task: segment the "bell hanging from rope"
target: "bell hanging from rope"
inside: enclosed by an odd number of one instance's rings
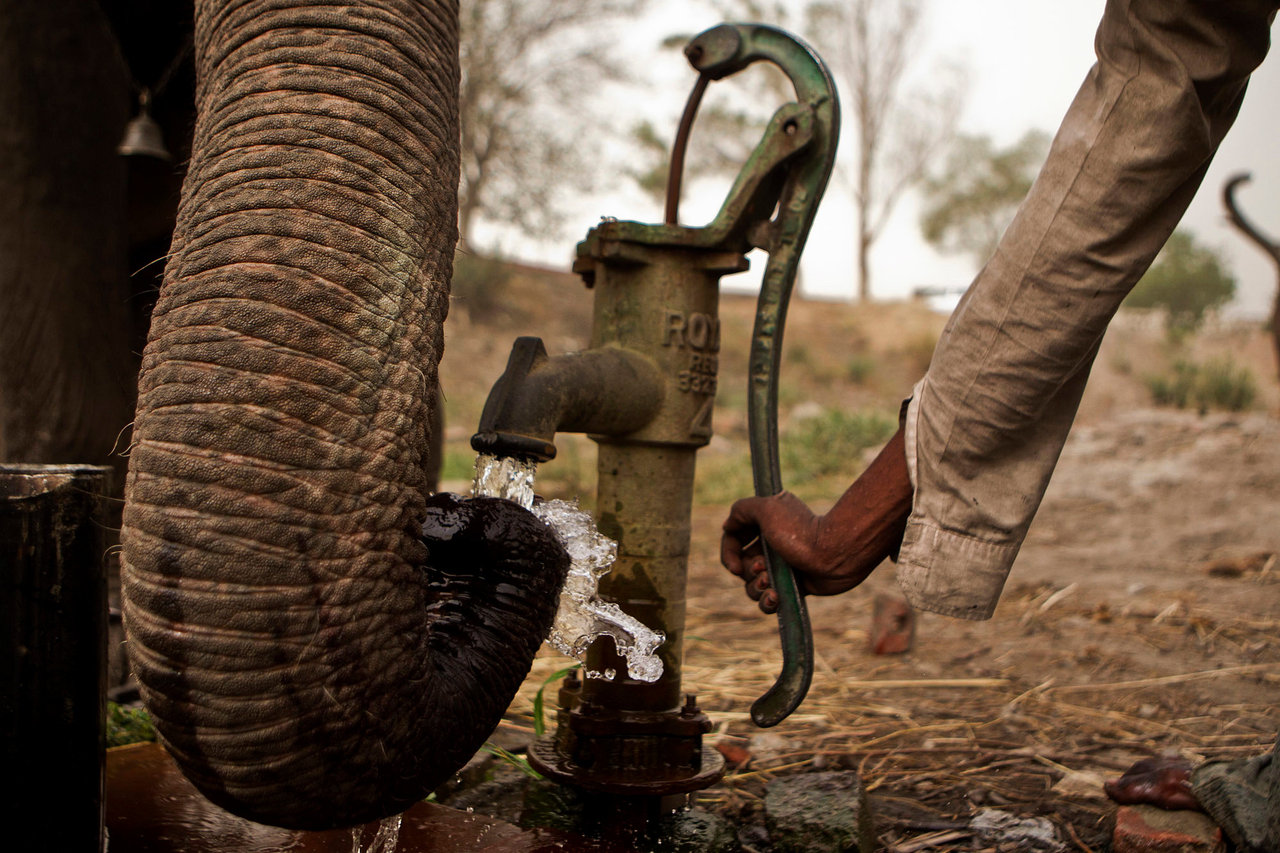
[[[165,145],[160,125],[150,116],[150,91],[144,89],[139,96],[140,109],[138,115],[131,119],[126,127],[124,135],[117,149],[118,154],[125,156],[145,156],[167,161],[173,158]]]

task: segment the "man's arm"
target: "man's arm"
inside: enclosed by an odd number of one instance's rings
[[[796,567],[803,591],[832,593],[855,586],[900,542],[897,576],[905,594],[919,608],[966,618],[989,618],[1057,462],[1104,331],[1112,316],[1180,220],[1239,107],[1250,75],[1269,49],[1269,29],[1280,0],[1108,0],[1096,39],[1097,59],[1062,124],[1043,170],[992,257],[973,283],[946,327],[926,376],[913,392],[901,433],[827,516],[817,517],[791,495],[748,500],[736,505],[726,525],[721,559],[766,611],[776,606],[751,537],[759,533]]]
[[[1062,123],[1044,166],[1014,220],[946,326],[924,380],[916,388],[906,416],[907,460],[916,491],[898,562],[897,578],[907,598],[917,607],[964,618],[988,619],[1042,497],[1073,421],[1095,355],[1112,316],[1179,222],[1240,106],[1250,74],[1266,55],[1277,0],[1236,0],[1208,3],[1195,0],[1109,0],[1096,37],[1097,59]]]

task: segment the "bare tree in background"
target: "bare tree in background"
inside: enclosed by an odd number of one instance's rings
[[[932,74],[929,93],[906,89],[904,83],[919,55],[919,40],[925,0],[844,0],[812,3],[805,10],[806,33],[833,70],[840,88],[845,122],[853,132],[854,163],[849,176],[857,216],[855,240],[859,299],[871,299],[869,254],[902,194],[922,179],[930,161],[952,135],[959,113],[966,74],[955,65]]]
[[[926,0],[811,0],[803,5],[766,0],[713,0],[711,5],[723,19],[755,21],[783,27],[810,41],[830,66],[838,84],[844,118],[840,174],[845,178],[853,199],[857,217],[854,237],[859,297],[871,298],[869,254],[903,194],[924,179],[930,163],[952,139],[968,74],[956,63],[931,69],[927,92],[908,85],[914,67],[920,64],[920,40]],[[744,157],[723,157],[723,151],[750,150],[769,115],[758,111],[777,95],[779,104],[794,96],[783,75],[775,73],[745,83],[757,96],[746,103],[705,104],[696,123],[687,170],[692,176],[736,171]],[[669,142],[649,123],[633,128],[633,141],[639,150],[639,167],[628,171],[641,188],[656,196],[664,189]],[[698,141],[700,130],[718,142],[710,146]],[[667,38],[667,45],[684,44],[685,36]]]
[[[462,77],[460,106],[462,178],[459,193],[459,227],[462,244],[471,247],[479,219],[509,224],[532,236],[553,234],[564,219],[557,195],[570,188],[581,189],[595,159],[583,146],[592,125],[587,104],[603,82],[623,79],[622,65],[611,53],[613,39],[599,37],[599,28],[638,13],[641,0],[465,0],[460,12]]]

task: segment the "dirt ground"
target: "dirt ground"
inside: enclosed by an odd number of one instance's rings
[[[875,657],[865,648],[873,593],[894,592],[890,566],[854,596],[810,601],[819,658],[812,699],[801,712],[827,717],[778,734],[815,747],[814,764],[827,749],[826,761],[863,770],[866,784],[906,810],[880,809],[885,840],[900,842],[949,819],[965,819],[978,806],[998,806],[1019,814],[1047,814],[1080,849],[1107,849],[1111,809],[1099,796],[1098,778],[1113,776],[1139,757],[1173,749],[1193,759],[1250,754],[1269,748],[1280,726],[1280,567],[1280,423],[1263,416],[1232,417],[1137,411],[1105,424],[1080,429],[1069,443],[1053,485],[992,621],[976,624],[921,613],[915,649],[904,657]],[[705,631],[720,644],[751,616],[707,613],[694,603],[692,633]],[[714,565],[700,558],[693,578],[707,605],[718,600]],[[731,644],[747,655],[767,641],[746,625]],[[751,733],[738,725],[727,728],[751,744]],[[911,815],[921,806],[936,814],[928,819]],[[949,849],[969,849],[965,838]]]
[[[836,769],[858,769],[870,794],[885,851],[1026,849],[975,837],[965,826],[980,807],[1049,818],[1066,850],[1108,851],[1115,812],[1100,786],[1141,757],[1173,751],[1193,759],[1246,756],[1268,750],[1280,728],[1280,422],[1267,414],[1222,415],[1139,409],[1075,430],[993,620],[973,623],[920,612],[914,649],[905,655],[875,656],[867,649],[873,596],[896,593],[892,565],[886,563],[863,587],[840,597],[808,600],[818,654],[810,696],[792,718],[770,731],[755,730],[746,716],[750,703],[768,687],[780,664],[774,620],[757,613],[716,561],[717,532],[725,507],[699,507],[695,516],[684,683],[716,723],[714,738],[730,762],[724,783],[697,796],[697,803],[753,827],[763,823],[763,786],[779,775]],[[526,685],[524,702],[565,659],[544,654]]]
[[[777,728],[762,732],[749,723],[748,706],[769,687],[780,665],[775,619],[761,615],[718,564],[718,533],[728,503],[695,507],[684,682],[716,725],[712,738],[729,760],[723,783],[697,795],[696,802],[740,822],[747,851],[769,849],[762,827],[764,786],[776,776],[834,769],[857,769],[870,793],[884,851],[1027,849],[1016,840],[974,836],[967,824],[982,807],[1050,819],[1065,850],[1108,851],[1115,811],[1100,787],[1140,758],[1172,751],[1193,759],[1248,756],[1270,749],[1280,726],[1280,396],[1269,340],[1257,327],[1216,326],[1174,350],[1153,318],[1121,314],[1104,342],[1073,433],[993,619],[972,623],[920,612],[914,648],[905,655],[875,656],[867,648],[874,596],[897,593],[889,563],[859,589],[835,598],[808,600],[817,651],[814,684],[799,711]],[[846,306],[798,301],[789,314],[781,420],[817,405],[890,410],[926,365],[943,318],[910,304]],[[511,314],[480,336],[461,324],[445,360],[446,394],[452,393],[450,444],[464,448],[484,393],[501,366],[514,334],[541,333],[553,352],[577,349],[585,340],[585,293],[563,276],[537,300],[516,294]],[[1255,372],[1259,397],[1248,413],[1227,414],[1153,408],[1143,378],[1188,355],[1198,359],[1226,355]],[[721,389],[736,388],[754,305],[740,298],[722,300]],[[703,455],[729,452],[745,443],[745,422],[729,394],[715,413],[717,437]],[[529,728],[533,695],[565,659],[548,651],[539,658],[512,711],[512,728]],[[852,380],[848,354],[865,356],[875,371]],[[533,306],[537,301],[557,304],[547,314]]]

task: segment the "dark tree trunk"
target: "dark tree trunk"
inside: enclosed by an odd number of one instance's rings
[[[128,80],[106,21],[96,3],[72,0],[7,0],[0,18],[0,227],[0,460],[37,463],[104,462],[133,414],[135,359],[130,342],[129,295],[125,262],[125,168],[115,149],[131,109]],[[112,460],[124,473],[121,456]]]

